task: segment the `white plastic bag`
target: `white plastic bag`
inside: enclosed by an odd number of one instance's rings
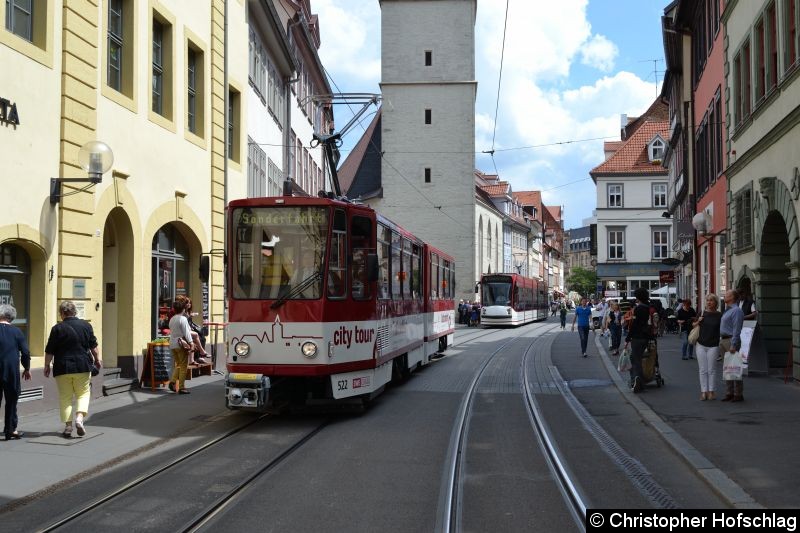
[[[741,354],[738,351],[733,353],[729,352],[729,351],[725,353],[723,365],[723,380],[727,381],[738,380],[742,380],[743,370],[743,363]]]
[[[623,351],[618,360],[618,371],[623,372],[629,371],[631,367],[630,354],[630,347],[626,347]]]

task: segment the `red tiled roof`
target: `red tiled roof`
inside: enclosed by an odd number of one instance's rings
[[[486,192],[491,196],[495,197],[508,195],[509,191],[509,186],[508,182],[499,182],[499,183],[491,185],[480,186],[480,188]]]
[[[560,221],[561,219],[561,206],[544,206],[549,212],[555,221]]]
[[[631,138],[640,126],[646,122],[661,121],[669,121],[669,106],[666,99],[659,96],[641,116],[637,117],[629,117],[628,124],[624,127],[625,139]]]
[[[657,134],[666,142],[669,134],[669,121],[644,121],[630,138],[624,141],[624,145],[605,161],[590,171],[590,176],[595,177],[602,174],[630,174],[637,175],[664,174],[668,172],[658,163],[653,163],[649,161],[647,146]]]
[[[541,203],[541,191],[518,191],[513,193],[514,198],[515,198],[524,206],[534,206],[538,209],[540,209]]]

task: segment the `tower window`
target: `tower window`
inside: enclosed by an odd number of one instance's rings
[[[424,179],[425,183],[430,183],[431,181],[431,168],[425,168],[424,171]]]
[[[432,51],[430,50],[426,50],[425,53],[425,66],[431,66],[432,64]]]
[[[432,110],[430,109],[425,109],[425,124],[429,126],[432,122]]]

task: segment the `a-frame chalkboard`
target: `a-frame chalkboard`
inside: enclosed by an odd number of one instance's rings
[[[148,343],[147,352],[142,367],[142,375],[140,381],[140,386],[144,387],[148,386],[153,390],[158,386],[168,383],[172,374],[173,368],[173,364],[172,353],[168,343],[159,342],[157,343]]]

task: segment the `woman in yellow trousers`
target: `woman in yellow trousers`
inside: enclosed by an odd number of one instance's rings
[[[92,362],[98,369],[102,366],[97,343],[91,324],[77,317],[77,309],[72,301],[63,301],[59,307],[59,313],[62,320],[51,329],[45,351],[45,363],[44,374],[46,378],[52,373],[56,381],[59,394],[61,418],[65,425],[62,436],[71,439],[73,428],[73,400],[76,404],[75,415],[75,424],[78,436],[85,436],[85,422],[89,408]]]

